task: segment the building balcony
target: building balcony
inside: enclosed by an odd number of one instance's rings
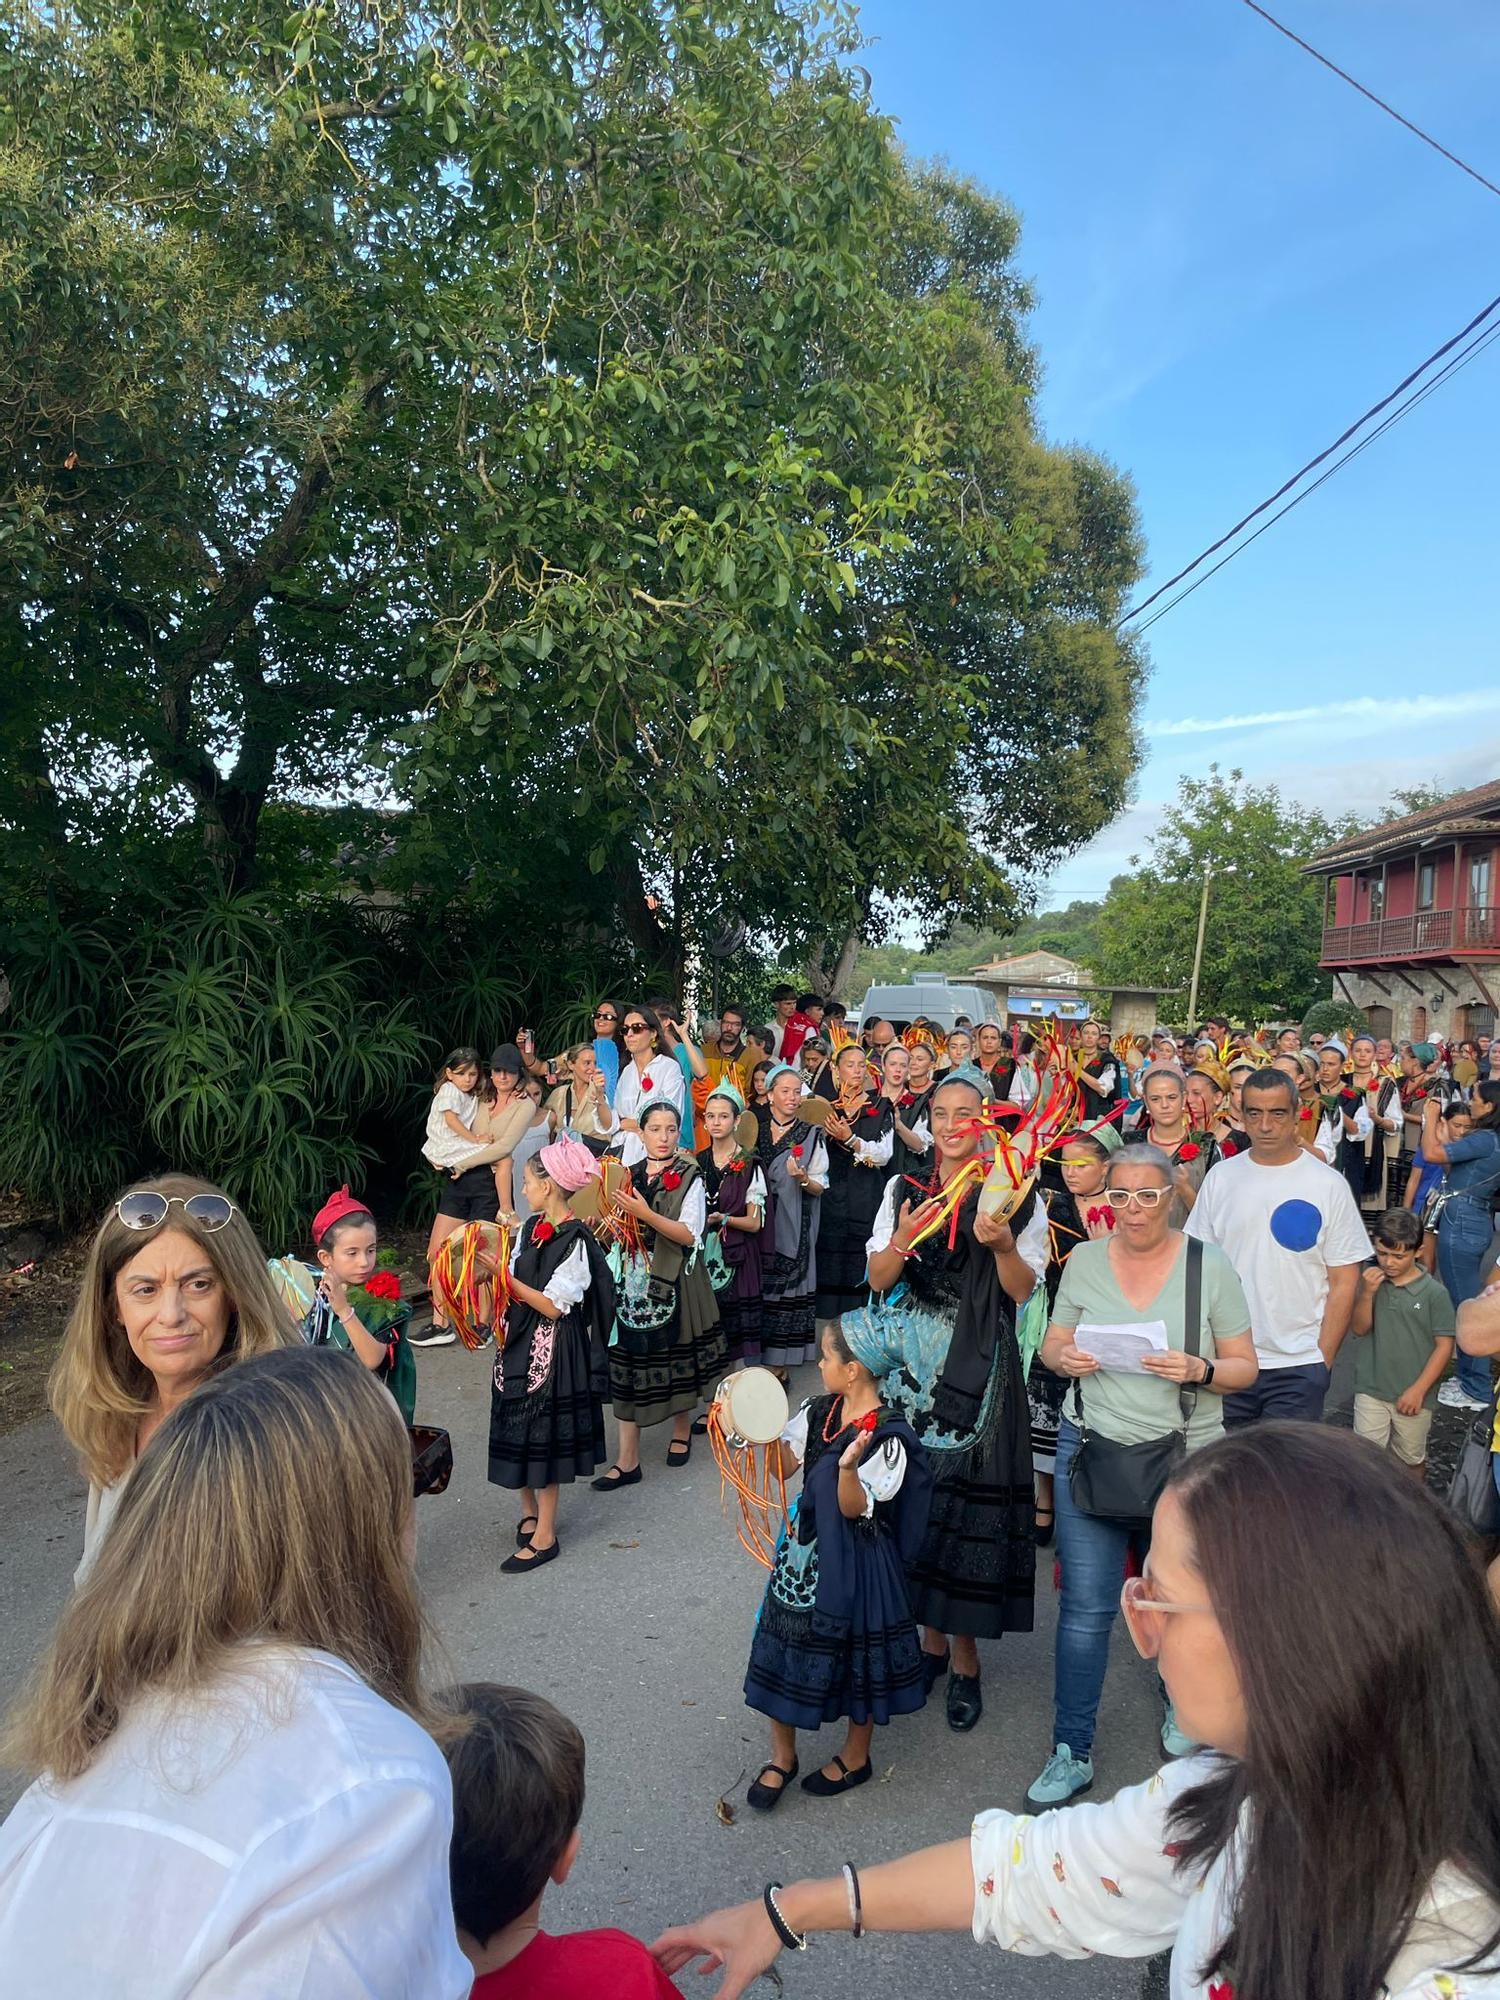
[[[1408,962],[1468,955],[1494,955],[1500,952],[1500,906],[1482,905],[1456,910],[1434,910],[1353,925],[1324,926],[1321,958],[1324,966],[1345,966],[1396,961]]]

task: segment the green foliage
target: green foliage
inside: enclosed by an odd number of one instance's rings
[[[1286,802],[1275,787],[1249,784],[1236,769],[1223,776],[1215,764],[1205,779],[1183,779],[1177,800],[1151,839],[1149,859],[1136,875],[1117,879],[1099,916],[1095,970],[1104,982],[1138,982],[1184,989],[1189,985],[1205,865],[1213,865],[1198,1012],[1225,1011],[1237,1022],[1255,1026],[1272,1017],[1297,1017],[1327,990],[1320,971],[1323,893],[1321,880],[1301,873],[1301,863],[1352,828]]]
[[[1335,1036],[1347,1043],[1354,1033],[1368,1031],[1369,1023],[1365,1013],[1340,996],[1317,1001],[1307,1009],[1301,1024],[1304,1038],[1316,1032],[1328,1036]]]

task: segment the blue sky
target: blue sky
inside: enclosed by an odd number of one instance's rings
[[[1044,362],[1039,417],[1048,436],[1098,448],[1134,479],[1155,587],[1226,529],[1500,292],[1500,202],[1232,0],[863,0],[875,98],[914,155],[938,156],[1013,202],[1024,223],[1018,263],[1039,293],[1032,329]],[[1500,775],[1500,341],[1152,630],[1146,757],[1130,812],[1053,875],[1046,901],[1100,892],[1140,846],[1181,777],[1218,762],[1330,811],[1376,812],[1397,784],[1433,778],[1469,785]],[[1270,0],[1270,11],[1494,181],[1500,182],[1500,35],[1493,0]]]

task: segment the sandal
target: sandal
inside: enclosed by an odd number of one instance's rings
[[[837,1766],[841,1775],[836,1778],[827,1778],[821,1769],[811,1773],[802,1782],[802,1789],[811,1795],[821,1797],[835,1796],[867,1783],[873,1775],[872,1761],[868,1759],[863,1766],[851,1771],[841,1756],[836,1754],[830,1761]]]
[[[688,1439],[675,1439],[670,1442],[667,1449],[666,1462],[669,1467],[680,1468],[687,1465],[691,1455],[692,1441],[690,1436]]]
[[[515,1534],[516,1547],[523,1547],[530,1543],[533,1531],[539,1524],[539,1517],[533,1514],[521,1516]]]
[[[747,1792],[747,1803],[753,1809],[763,1812],[772,1811],[799,1772],[799,1762],[795,1756],[789,1770],[770,1760],[761,1767],[756,1780],[752,1782]],[[774,1788],[762,1783],[767,1772],[775,1772],[783,1782]]]

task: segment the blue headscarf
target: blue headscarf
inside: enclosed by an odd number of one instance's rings
[[[844,1315],[841,1324],[843,1340],[855,1358],[879,1381],[902,1364],[904,1356],[901,1320],[899,1316],[865,1307]]]

